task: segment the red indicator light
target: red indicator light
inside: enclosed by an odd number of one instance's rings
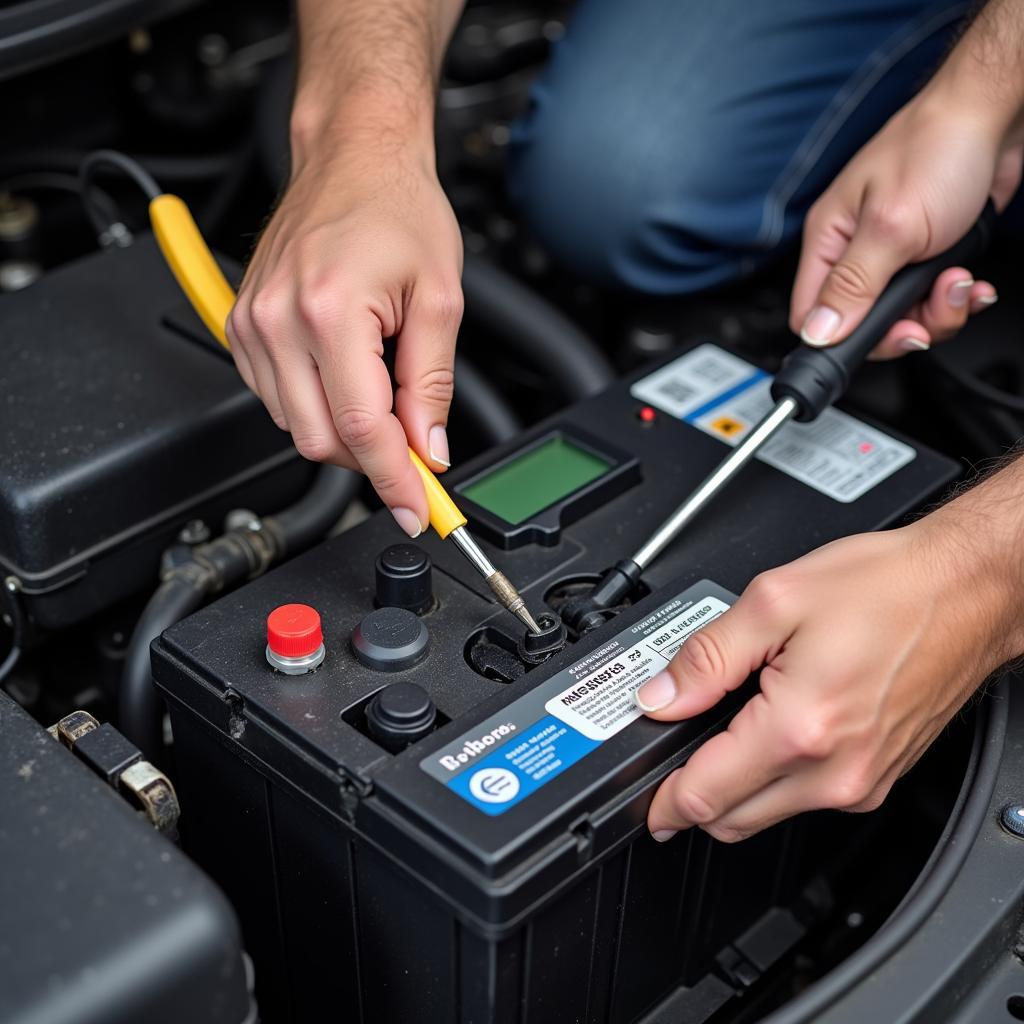
[[[638,417],[643,424],[651,424],[655,422],[657,415],[655,409],[649,406],[642,406],[638,412]]]

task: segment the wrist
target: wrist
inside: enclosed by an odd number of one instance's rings
[[[433,97],[420,98],[398,95],[384,89],[350,89],[342,93],[305,89],[297,93],[290,120],[290,137],[293,175],[308,163],[319,161],[331,162],[351,156],[371,161],[403,157],[434,173]]]
[[[916,98],[929,115],[944,122],[952,120],[982,134],[999,151],[1024,141],[1024,82],[1016,72],[1006,75],[994,74],[971,51],[957,48]]]

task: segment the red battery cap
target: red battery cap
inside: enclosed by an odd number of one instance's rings
[[[316,652],[323,643],[323,639],[320,615],[314,608],[303,604],[287,604],[278,607],[271,612],[267,619],[267,642],[271,651],[281,657],[294,658],[306,657]]]

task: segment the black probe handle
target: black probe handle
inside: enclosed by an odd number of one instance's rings
[[[771,395],[776,403],[787,397],[794,399],[799,407],[795,419],[804,422],[813,420],[845,392],[854,372],[890,329],[913,305],[927,295],[937,277],[943,270],[968,263],[986,249],[992,236],[997,215],[990,200],[974,226],[951,248],[932,258],[906,267],[895,275],[863,320],[847,339],[833,346],[819,349],[803,344],[786,357],[771,387]]]

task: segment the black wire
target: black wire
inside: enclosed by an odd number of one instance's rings
[[[105,168],[116,170],[128,175],[146,195],[148,200],[152,201],[162,194],[162,190],[150,173],[135,160],[120,152],[108,149],[102,149],[90,153],[82,160],[79,170],[79,176],[82,188],[82,196],[86,212],[101,237],[112,225],[114,221],[106,220],[94,204],[93,193],[93,179],[97,171]]]
[[[87,155],[82,162],[79,171],[84,188],[91,187],[92,179],[97,169],[106,166],[119,170],[131,177],[146,194],[150,201],[162,194],[162,190],[148,171],[137,161],[118,151],[103,148]]]

